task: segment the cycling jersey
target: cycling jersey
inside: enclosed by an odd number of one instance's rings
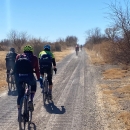
[[[39,53],[39,57],[40,59],[42,55],[45,54],[49,54],[52,58],[53,67],[54,66],[56,66],[55,58],[52,52],[50,51],[42,51]]]

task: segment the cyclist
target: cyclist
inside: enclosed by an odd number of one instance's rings
[[[78,55],[79,47],[79,45],[76,45],[75,49],[76,53],[76,55]]]
[[[10,48],[10,50],[6,55],[6,59],[5,57],[6,62],[6,66],[7,72],[6,70],[7,75],[6,79],[7,83],[9,80],[9,76],[11,69],[13,70],[14,69],[15,61],[17,54],[15,51],[15,48]]]
[[[54,70],[56,73],[57,70],[56,65],[55,58],[52,52],[51,53],[51,49],[50,45],[45,45],[44,48],[44,50],[39,53],[39,57],[40,71],[41,76],[43,79],[44,73],[45,71],[47,73],[47,77],[49,84],[49,95],[47,95],[51,98],[49,99],[52,99],[52,85],[53,87],[52,78],[52,63],[53,65]],[[46,61],[44,60],[43,62],[43,59],[49,59]],[[42,83],[41,86],[42,88]],[[45,58],[46,57],[48,58]]]
[[[80,45],[80,49],[82,50],[82,45]]]
[[[31,102],[29,102],[29,106],[32,111],[34,110],[33,104],[33,100],[36,90],[36,80],[33,74],[33,73],[35,69],[36,76],[38,80],[40,80],[40,76],[39,67],[38,58],[34,55],[33,54],[33,48],[30,46],[28,45],[24,47],[24,53],[22,54],[18,54],[16,58],[16,64],[15,62],[14,72],[13,72],[15,75],[16,86],[18,91],[18,95],[17,102],[18,112],[20,112],[20,103],[21,99],[24,95],[25,90],[24,89],[22,86],[22,84],[25,80],[26,81],[31,85]]]

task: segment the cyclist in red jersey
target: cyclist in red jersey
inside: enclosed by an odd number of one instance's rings
[[[29,71],[30,70],[31,66],[33,70],[31,71],[30,72],[26,72],[28,73],[28,77],[26,77],[26,80],[28,80],[28,82],[31,86],[31,99],[30,106],[33,111],[34,109],[33,104],[33,100],[36,90],[36,80],[34,76],[33,71],[34,70],[36,74],[37,79],[40,80],[40,76],[39,65],[38,58],[34,55],[33,54],[33,48],[30,46],[25,46],[24,49],[24,53],[20,55],[19,53],[16,57],[16,61],[14,69],[14,72],[13,72],[15,75],[16,86],[18,91],[18,96],[17,101],[18,113],[20,110],[19,111],[20,105],[21,98],[24,96],[24,88],[22,86],[23,80],[24,82],[24,77],[20,76],[20,75],[22,72],[23,69],[25,74],[25,71]],[[31,65],[29,66],[30,68],[25,68],[27,69],[20,67],[22,68],[19,68],[19,64],[18,63],[17,61],[20,59],[21,60],[22,58],[20,57],[28,57],[28,58],[30,61]],[[25,63],[24,66],[26,65]],[[20,65],[21,67],[21,63]]]

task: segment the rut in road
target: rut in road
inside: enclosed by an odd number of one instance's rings
[[[36,126],[36,130],[92,130],[102,130],[105,128],[102,124],[102,120],[99,113],[98,107],[96,104],[96,94],[95,89],[96,85],[99,81],[99,75],[97,69],[89,64],[87,55],[86,54],[84,50],[80,51],[78,56],[77,56],[73,53],[69,55],[60,62],[57,65],[58,70],[56,76],[54,73],[53,80],[53,85],[54,83],[53,92],[53,103],[47,103],[45,106],[43,105],[41,89],[39,87],[39,83],[34,101],[34,103],[35,103],[33,115],[33,122]],[[0,130],[15,130],[19,129],[18,126],[17,117],[16,96],[10,96],[6,95],[0,97]]]

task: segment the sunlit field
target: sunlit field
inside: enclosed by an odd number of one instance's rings
[[[56,61],[57,62],[58,62],[64,58],[66,56],[71,53],[72,53],[72,49],[71,48],[67,48],[69,49],[64,50],[61,52],[55,52],[53,53],[55,57]]]

